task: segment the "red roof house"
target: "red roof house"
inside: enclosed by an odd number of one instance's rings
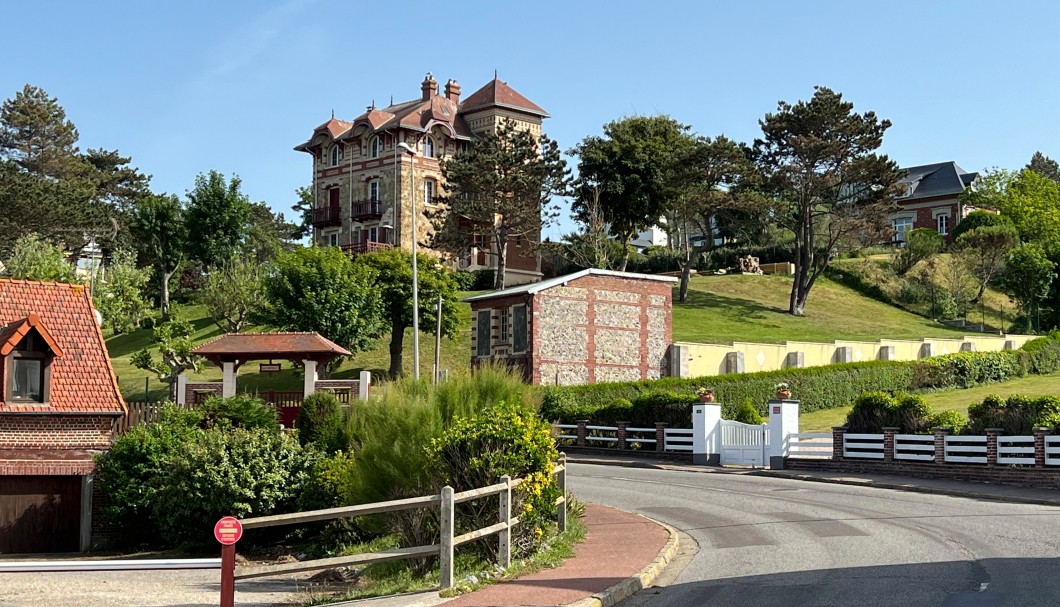
[[[126,411],[87,289],[83,285],[0,279],[0,477],[0,553],[77,551],[87,549],[91,531],[91,476],[94,469],[93,454],[110,447],[114,422]]]

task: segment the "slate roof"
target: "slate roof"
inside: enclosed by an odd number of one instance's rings
[[[25,334],[34,329],[49,343],[54,355],[51,365],[50,399],[48,403],[34,404],[0,402],[0,413],[21,412],[73,412],[119,414],[124,413],[125,408],[87,289],[83,286],[63,283],[0,279],[0,352],[7,353]]]
[[[565,285],[573,280],[588,276],[604,276],[638,280],[649,280],[674,283],[679,282],[677,277],[643,274],[591,268],[577,272],[533,283],[526,284],[501,290],[468,297],[461,301],[468,302],[480,301],[521,294],[534,294],[556,286]]]
[[[349,351],[315,332],[277,332],[275,333],[230,333],[200,345],[193,349],[193,353],[213,359],[236,358],[243,360],[256,360],[269,357],[284,358],[295,355],[306,355],[312,357],[324,356],[330,358],[353,355]]]
[[[978,176],[978,172],[967,172],[954,162],[953,161],[910,167],[901,169],[905,174],[903,181],[910,185],[910,192],[908,196],[899,198],[899,202],[909,202],[925,198],[944,196],[958,196]]]

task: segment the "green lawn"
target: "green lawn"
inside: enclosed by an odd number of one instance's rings
[[[1053,395],[1060,396],[1060,373],[1041,376],[1028,376],[1008,382],[979,386],[967,389],[951,389],[923,394],[934,412],[955,410],[966,416],[968,406],[981,401],[988,395],[997,394],[1005,397],[1015,394],[1034,396]],[[800,432],[827,432],[833,427],[843,425],[850,406],[812,412],[800,416]]]
[[[691,281],[687,302],[680,303],[675,300],[673,315],[673,340],[704,343],[724,343],[734,341],[773,343],[785,341],[830,341],[834,339],[873,340],[883,338],[957,337],[964,333],[928,319],[863,296],[853,290],[824,278],[819,279],[810,294],[805,317],[794,317],[786,313],[792,278],[783,276],[726,275],[694,277]]]
[[[149,344],[151,330],[143,329],[133,333],[108,337],[107,344],[123,395],[129,401],[159,400],[167,397],[166,385],[144,371],[134,367],[130,360],[132,354]],[[275,374],[257,374],[257,362],[248,363],[239,370],[238,385],[241,391],[301,390],[302,378],[289,361],[277,361],[282,363],[283,371]],[[441,367],[455,374],[468,370],[470,358],[470,305],[460,303],[462,312],[459,326],[455,339],[443,338],[441,345]],[[375,377],[381,377],[389,366],[389,347],[390,334],[386,334],[378,340],[374,348],[357,354],[345,363],[332,377],[339,379],[356,378],[361,370],[371,371]],[[195,329],[194,338],[197,344],[221,336],[221,330],[209,319],[204,306],[187,306],[177,309],[179,317],[189,320]],[[421,332],[420,345],[420,362],[421,376],[430,377],[434,362],[434,335]],[[221,381],[221,369],[207,363],[202,374],[192,374],[193,379],[204,381]],[[412,372],[412,330],[406,330],[404,365],[407,374]],[[250,330],[267,330],[262,328],[254,328]]]

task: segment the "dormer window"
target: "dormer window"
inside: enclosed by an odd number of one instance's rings
[[[16,403],[41,403],[48,402],[52,360],[61,354],[37,315],[32,315],[26,319],[12,323],[0,329],[0,354],[3,358],[4,370],[4,401]]]
[[[382,151],[382,143],[380,137],[374,136],[369,143],[369,158],[377,158],[381,155]]]
[[[343,156],[342,148],[341,144],[336,144],[331,147],[330,156],[330,166],[338,166],[342,160]]]

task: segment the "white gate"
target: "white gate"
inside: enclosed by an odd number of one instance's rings
[[[768,424],[757,425],[747,424],[730,420],[721,420],[721,465],[742,465],[765,466],[768,440]]]

